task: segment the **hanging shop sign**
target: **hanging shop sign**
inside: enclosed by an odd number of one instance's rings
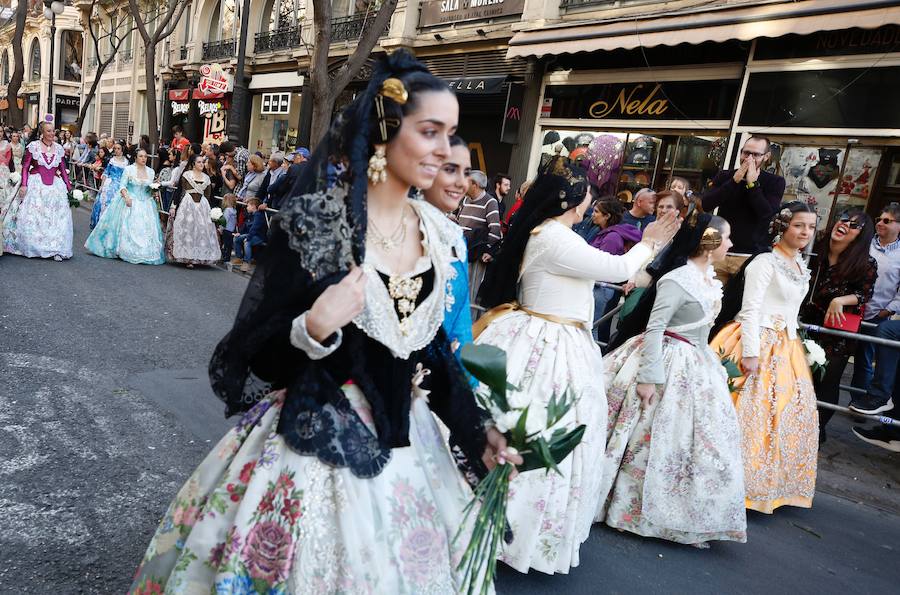
[[[740,117],[740,126],[779,127],[850,128],[894,129],[900,127],[900,112],[897,108],[896,99],[900,93],[900,66],[802,71],[794,72],[759,72],[750,75]]]
[[[80,108],[80,97],[71,96],[57,95],[55,97],[56,106],[59,108]]]
[[[514,144],[519,142],[519,132],[521,124],[524,101],[525,86],[522,84],[512,84],[509,88],[501,133],[501,142]]]
[[[504,91],[503,86],[508,77],[504,75],[499,76],[463,77],[449,80],[448,84],[451,91],[457,94],[489,94],[500,93]]]
[[[233,77],[229,73],[225,71],[221,64],[203,64],[200,69],[200,81],[197,89],[204,93],[224,93],[231,92],[233,88]]]
[[[775,38],[758,38],[753,60],[783,59],[870,54],[881,54],[898,51],[900,47],[900,24],[887,24],[875,29],[864,29],[856,28],[832,31],[822,31],[809,35],[799,35],[793,34]]]
[[[542,117],[593,119],[634,119],[647,120],[730,119],[738,95],[740,80],[715,80],[711,81],[689,81],[620,83],[589,85],[556,85],[546,87]]]
[[[520,15],[523,11],[525,0],[427,0],[421,5],[419,27],[427,27],[465,21],[491,19],[501,17]]]
[[[40,94],[38,93],[29,93],[26,95],[26,99],[27,103],[33,103],[31,104],[39,103],[40,99]]]
[[[284,92],[282,93],[263,93],[261,100],[261,115],[286,115],[290,113],[291,103],[291,92]]]
[[[168,97],[170,104],[171,112],[173,116],[185,115],[189,113],[190,109],[190,105],[189,101],[190,97],[190,89],[172,89],[168,91]]]

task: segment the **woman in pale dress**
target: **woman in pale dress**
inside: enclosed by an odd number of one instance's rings
[[[593,342],[590,326],[593,319],[593,288],[596,281],[623,282],[636,272],[677,229],[674,213],[647,227],[642,240],[624,255],[611,255],[594,249],[570,228],[581,221],[592,199],[583,169],[557,157],[530,187],[500,253],[479,294],[485,305],[492,308],[475,325],[476,343],[495,345],[507,352],[508,381],[518,388],[520,404],[545,408],[551,398],[568,391],[578,400],[567,422],[587,425],[583,440],[559,466],[561,474],[531,471],[520,474],[511,484],[508,517],[515,539],[505,547],[500,559],[522,573],[532,568],[547,573],[566,573],[579,563],[579,547],[587,538],[600,503],[598,463],[603,454],[606,441],[607,406],[603,382],[601,349]]]
[[[810,508],[814,497],[818,448],[818,412],[811,374],[798,333],[800,307],[808,291],[810,273],[802,257],[802,249],[813,239],[816,228],[816,214],[807,203],[794,202],[785,205],[773,220],[773,230],[779,237],[772,252],[762,253],[747,263],[739,276],[731,280],[726,295],[726,304],[731,293],[742,290],[740,310],[734,320],[723,327],[711,342],[712,349],[736,361],[745,375],[735,380],[732,396],[741,428],[746,493],[745,507],[767,514],[784,505]],[[732,313],[723,307],[723,318],[728,319]]]
[[[195,264],[210,265],[215,264],[220,259],[221,254],[214,222],[210,219],[211,180],[204,171],[205,157],[198,155],[190,155],[187,166],[180,180],[182,194],[179,204],[172,204],[166,234],[166,245],[167,257],[170,261],[186,264],[188,268],[193,268]]]
[[[12,161],[12,144],[7,140],[5,131],[0,127],[0,221],[2,221],[2,216],[10,203],[14,195],[14,189],[10,187],[10,176],[11,172],[15,166]]]
[[[481,474],[498,459],[521,463],[495,428],[488,429],[442,328],[452,248],[460,231],[430,204],[408,198],[409,187],[428,188],[449,151],[448,137],[456,128],[458,105],[452,92],[403,49],[377,62],[368,87],[338,118],[297,185],[305,193],[288,197],[272,228],[266,259],[256,268],[233,328],[217,348],[209,369],[215,393],[227,403],[227,414],[247,413],[205,459],[173,500],[148,548],[132,586],[132,593],[289,593],[293,595],[332,593],[456,593],[461,585],[456,569],[466,543],[453,541],[470,494],[431,413],[445,422],[468,470]],[[327,187],[328,158],[346,154],[350,168],[334,187]],[[367,166],[374,150],[386,160],[376,159],[367,180]]]
[[[13,131],[10,135],[10,141],[13,163],[16,171],[21,171],[21,166],[25,151],[26,144],[21,140],[21,134],[17,131]]]
[[[645,331],[604,357],[609,417],[606,453],[598,469],[603,476],[601,508],[596,519],[620,530],[702,547],[712,540],[746,541],[746,520],[739,423],[729,394],[727,374],[718,356],[708,345],[708,334],[721,308],[722,284],[714,278],[712,264],[722,260],[731,246],[729,225],[723,219],[694,211],[683,224],[661,265],[661,276],[633,313],[646,319]]]

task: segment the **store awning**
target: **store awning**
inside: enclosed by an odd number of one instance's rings
[[[762,37],[774,38],[789,34],[803,34],[852,28],[875,28],[888,24],[900,24],[900,6],[893,0],[860,0],[854,3],[843,0],[799,0],[801,1],[738,6],[728,4],[687,11],[673,11],[666,15],[646,15],[627,20],[619,19],[607,21],[580,21],[518,32],[509,42],[508,58],[567,54],[642,47],[673,46],[683,43],[722,42],[733,40],[747,41]]]
[[[267,73],[261,74],[254,74],[251,79],[249,86],[249,90],[274,89],[291,89],[299,92],[304,82],[304,77],[296,73],[295,70],[290,72]]]

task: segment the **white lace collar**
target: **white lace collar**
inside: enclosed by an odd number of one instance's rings
[[[457,229],[440,211],[427,203],[420,201],[409,201],[419,217],[423,238],[422,245],[426,261],[420,260],[412,271],[402,276],[415,276],[423,263],[432,265],[434,272],[434,283],[430,293],[407,318],[406,333],[401,327],[394,303],[381,279],[373,261],[368,256],[361,267],[367,276],[365,308],[354,320],[354,324],[372,338],[389,348],[394,357],[406,360],[413,352],[424,348],[432,341],[443,321],[446,295],[443,289],[452,271],[451,255]]]
[[[211,181],[207,174],[203,173],[203,177],[199,181],[194,178],[193,169],[188,171],[184,172],[183,177],[188,181],[192,188],[190,192],[204,193],[206,189],[211,183]]]
[[[809,282],[811,277],[811,273],[800,253],[795,256],[794,261],[799,267],[799,271],[791,265],[791,261],[788,258],[778,254],[773,250],[770,254],[776,266],[776,270],[780,271],[786,278],[796,285],[805,287]]]
[[[61,145],[55,142],[52,144],[51,149],[52,158],[49,163],[45,160],[41,147],[42,141],[34,141],[28,144],[28,149],[31,154],[33,159],[41,166],[51,169],[58,167],[64,155],[64,151]]]
[[[704,314],[703,318],[698,321],[677,326],[669,327],[673,332],[684,331],[710,324],[718,315],[721,309],[721,303],[723,292],[723,285],[716,277],[712,266],[708,266],[704,271],[692,263],[688,263],[671,271],[662,277],[660,281],[667,279],[676,283],[701,306]]]

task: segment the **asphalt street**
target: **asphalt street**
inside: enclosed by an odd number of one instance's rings
[[[214,345],[228,329],[247,281],[243,276],[213,268],[189,270],[179,266],[139,266],[90,256],[81,247],[87,232],[88,212],[76,210],[76,246],[74,259],[61,263],[7,256],[0,258],[0,593],[123,593],[169,500],[229,424],[208,385],[205,368]],[[748,544],[715,544],[707,551],[624,534],[597,525],[581,551],[581,565],[566,575],[519,574],[502,567],[498,588],[499,594],[562,593],[890,593],[900,584],[900,517],[884,510],[820,492],[812,510],[783,509],[771,516],[750,514]]]

